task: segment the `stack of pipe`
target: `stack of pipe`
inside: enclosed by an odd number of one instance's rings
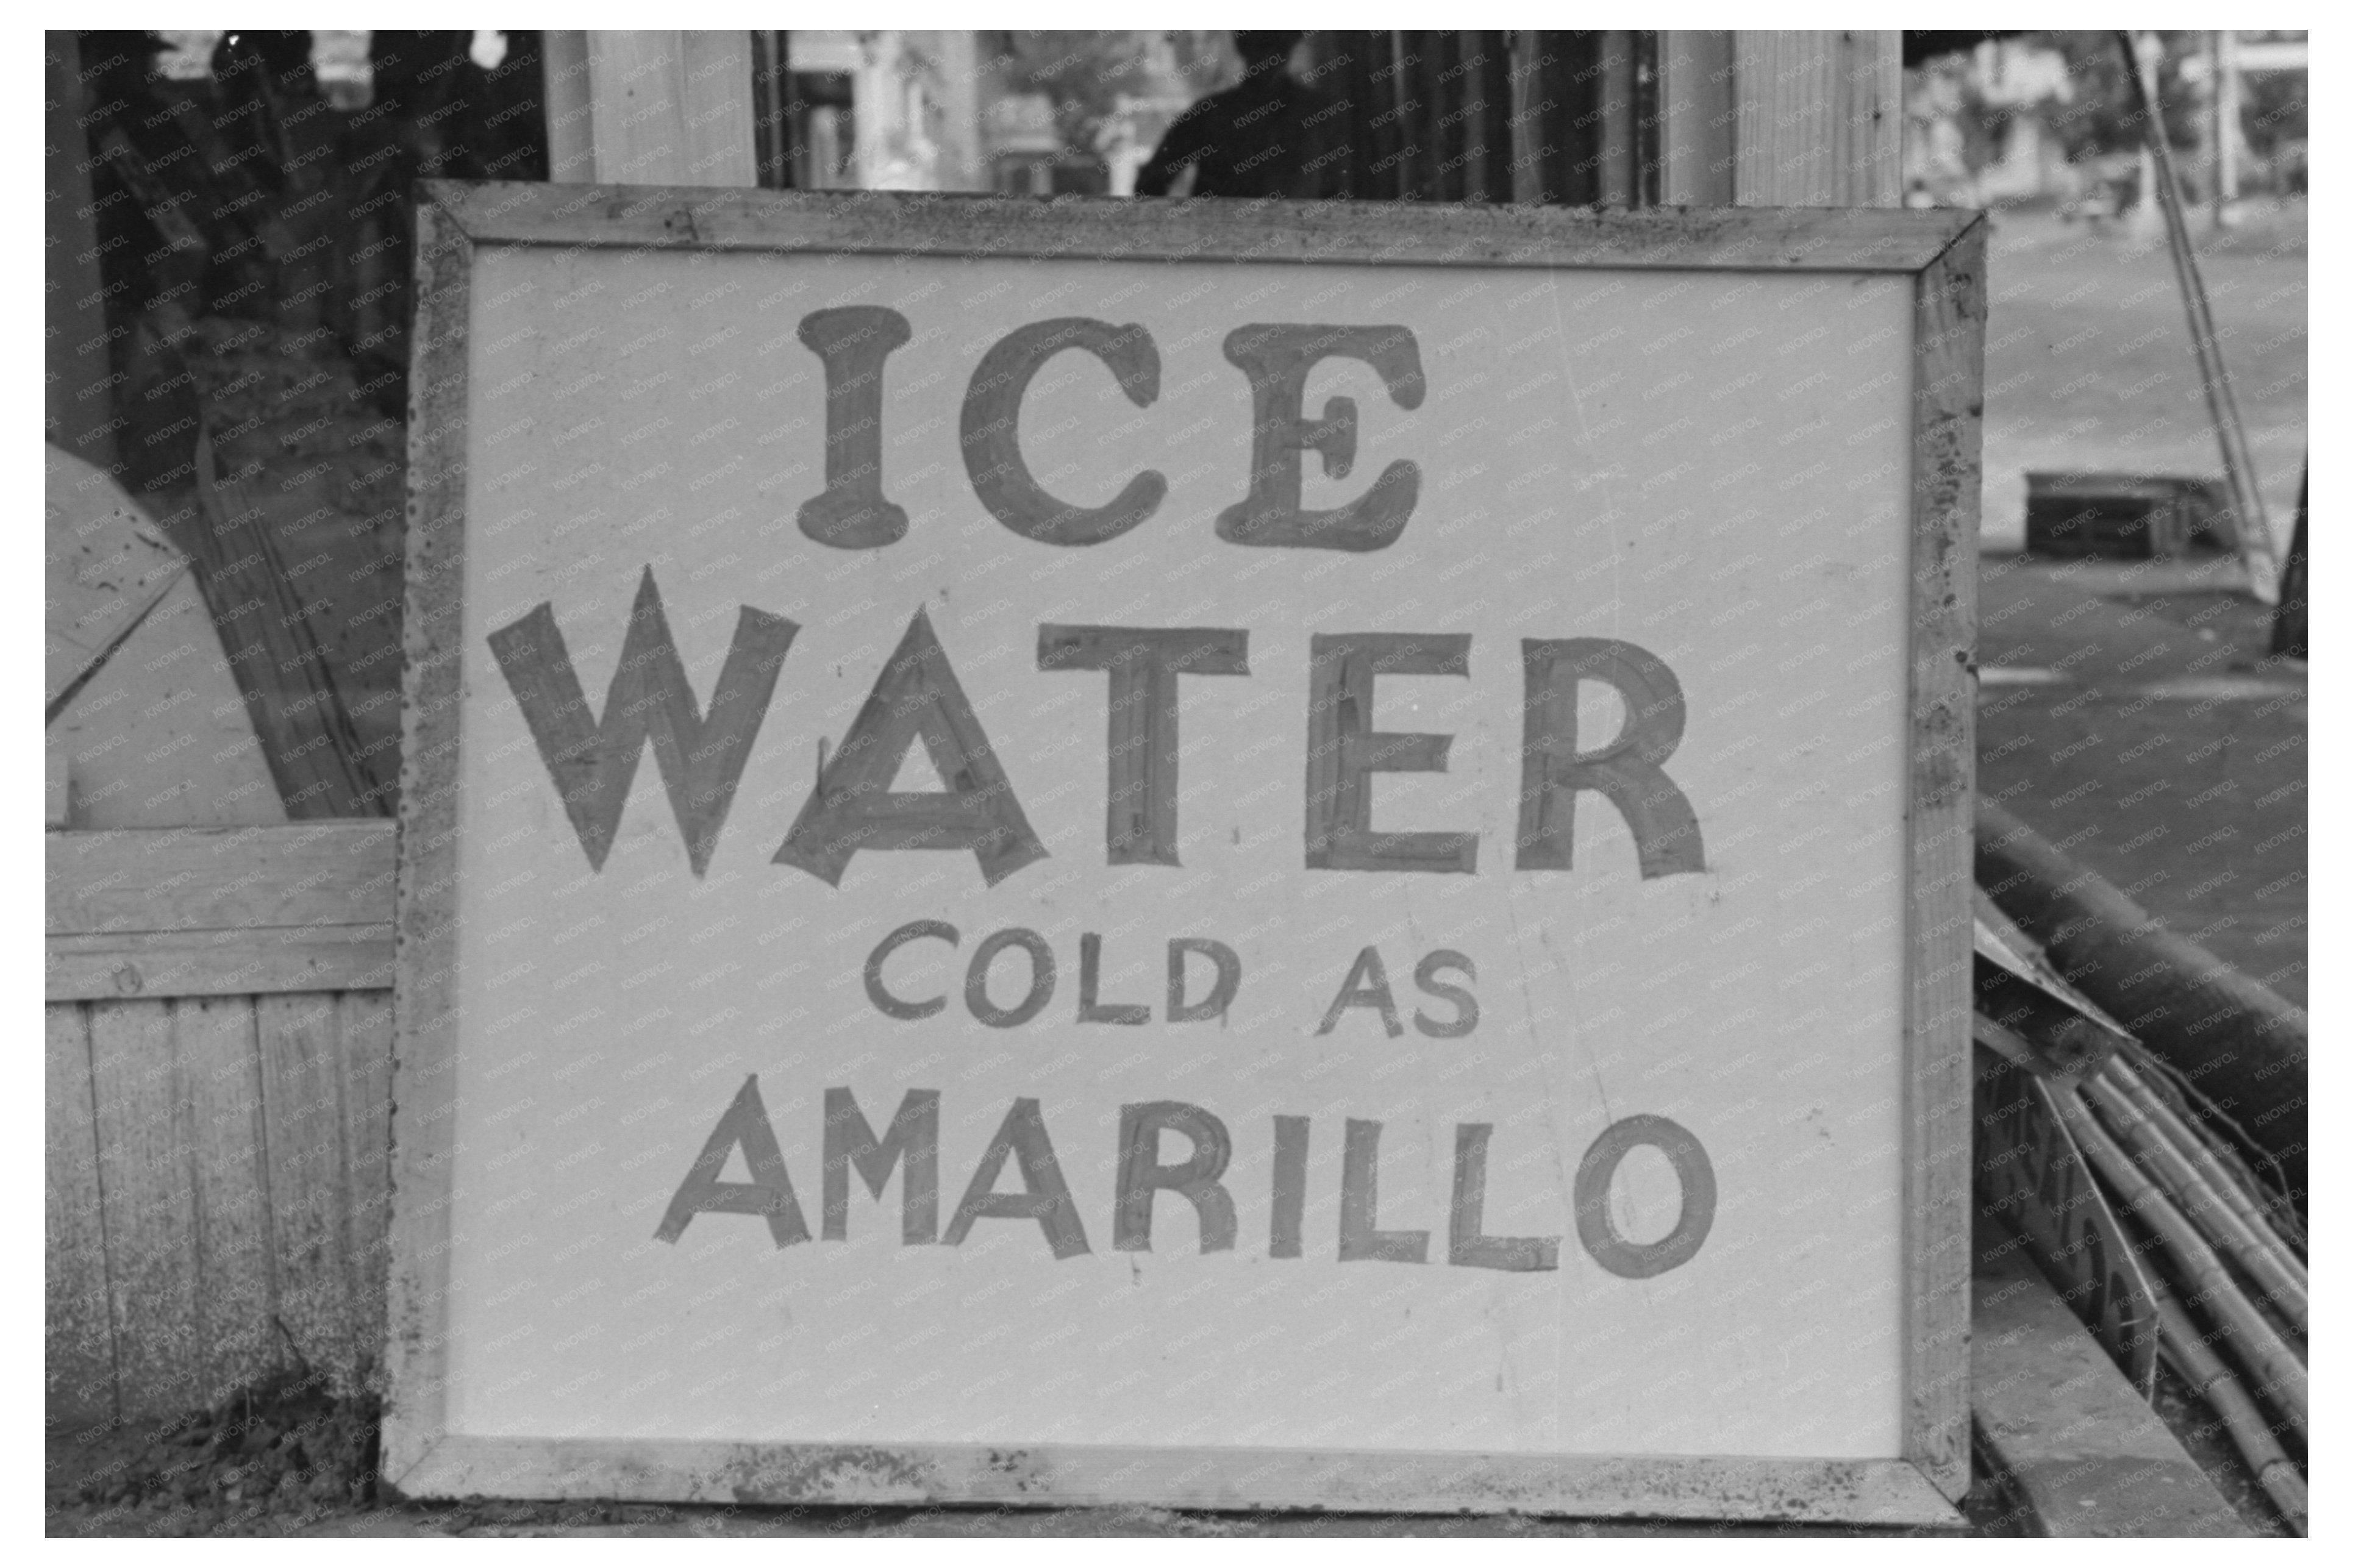
[[[2076,1088],[2058,1087],[2052,1099],[2117,1215],[2134,1233],[2159,1308],[2160,1353],[2213,1409],[2264,1491],[2295,1530],[2304,1534],[2309,1518],[2305,1474],[2280,1438],[2290,1433],[2299,1453],[2308,1446],[2308,1282],[2304,1234],[2281,1188],[2258,1177],[2228,1142],[2208,1131],[2193,1094],[2163,1063],[2136,1045],[2121,1049]]]
[[[2000,973],[1979,984],[1978,1039],[2038,1073],[2092,1173],[2138,1250],[2158,1309],[2160,1354],[2211,1407],[2266,1494],[2299,1534],[2307,1525],[2309,1291],[2306,1234],[2296,1201],[2303,1190],[2306,1015],[2158,923],[2118,891],[1989,801],[1978,813],[1980,969],[1986,957],[2038,990],[2044,1003],[2018,1002]]]

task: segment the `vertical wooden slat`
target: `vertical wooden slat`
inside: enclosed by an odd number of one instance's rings
[[[757,183],[752,35],[747,30],[596,30],[545,33],[551,167],[555,181],[646,184],[751,186]]]
[[[391,1194],[390,1141],[393,1055],[392,997],[389,992],[345,992],[335,999],[343,1079],[343,1145],[348,1153],[348,1234],[351,1245],[347,1300],[355,1367],[380,1368],[384,1356]]]
[[[105,1243],[94,1114],[88,1005],[64,1002],[46,1008],[46,1415],[50,1425],[68,1431],[108,1419],[116,1414],[113,1330],[107,1290]]]
[[[1392,29],[1368,35],[1367,57],[1372,65],[1365,106],[1368,139],[1360,144],[1359,200],[1398,200],[1409,187],[1409,174],[1405,150],[1410,132],[1400,109],[1408,95],[1403,35]]]
[[[412,494],[408,552],[403,755],[409,772],[403,799],[400,872],[396,890],[399,1096],[406,1108],[396,1158],[402,1199],[391,1222],[399,1231],[403,1271],[387,1280],[385,1378],[404,1394],[388,1411],[382,1439],[385,1474],[396,1486],[445,1429],[447,1349],[437,1325],[445,1322],[449,1226],[447,1205],[428,1196],[438,1184],[445,1193],[454,1135],[446,1111],[453,1104],[456,936],[451,892],[456,876],[456,766],[464,640],[461,623],[471,244],[447,208],[427,201],[418,216],[417,405],[408,431]]]
[[[1961,1498],[1969,1484],[1969,1210],[1972,1080],[1969,1066],[1974,923],[1974,656],[1980,467],[1986,226],[1980,219],[1918,276],[1915,293],[1911,550],[1910,793],[1907,938],[1905,1196],[1905,1453],[1949,1498]]]
[[[1733,34],[1721,30],[1681,30],[1658,34],[1662,179],[1661,200],[1666,205],[1729,205],[1733,202],[1736,110],[1734,89]]]
[[[1452,43],[1448,97],[1451,147],[1447,156],[1456,171],[1454,199],[1471,201],[1508,200],[1508,186],[1499,191],[1491,186],[1489,163],[1489,100],[1486,65],[1490,41],[1501,35],[1477,31],[1459,31],[1447,35]]]
[[[1597,169],[1598,202],[1606,207],[1634,206],[1640,199],[1640,162],[1634,35],[1624,30],[1601,33],[1598,84],[1600,140]]]
[[[1435,59],[1436,35],[1427,30],[1410,30],[1398,33],[1400,103],[1398,109],[1400,200],[1434,200],[1438,190],[1436,166],[1440,154],[1434,128],[1439,112]]]
[[[1544,105],[1539,132],[1544,151],[1545,201],[1590,206],[1600,203],[1600,157],[1603,142],[1602,89],[1604,74],[1602,50],[1605,35],[1592,29],[1541,34],[1540,102]]]
[[[297,1352],[313,1369],[348,1379],[357,1344],[352,1292],[356,1275],[352,1251],[353,1187],[343,1102],[344,1072],[335,994],[310,993],[255,998],[271,1229],[270,1248],[278,1286],[278,1313]]]
[[[200,1364],[196,1301],[196,1211],[188,1152],[187,1101],[181,1081],[171,1004],[150,1001],[91,1003],[90,1019],[99,1176],[109,1258],[108,1284],[116,1351],[118,1405],[125,1418],[169,1414],[201,1403],[192,1369]]]
[[[1478,101],[1482,176],[1486,200],[1504,202],[1514,200],[1513,85],[1511,32],[1485,31],[1473,35],[1479,40]]]
[[[279,1364],[281,1351],[271,1321],[275,1309],[263,1142],[261,1089],[256,1047],[256,998],[238,996],[177,1000],[172,1004],[182,1079],[187,1097],[188,1154],[196,1215],[196,1305],[201,1341],[202,1398],[206,1404]]]
[[[1627,34],[1632,64],[1631,80],[1633,124],[1631,204],[1640,206],[1655,206],[1662,204],[1663,129],[1664,111],[1661,76],[1661,32],[1644,29]]]
[[[1465,195],[1464,165],[1460,156],[1464,140],[1464,122],[1461,111],[1465,100],[1463,73],[1457,68],[1462,57],[1461,32],[1435,29],[1423,34],[1423,139],[1427,154],[1424,199],[1461,202]]]
[[[1734,33],[1737,117],[1736,199],[1742,205],[1894,205],[1901,199],[1901,34],[1894,31],[1770,30]]]
[[[101,468],[113,469],[117,454],[107,339],[108,326],[90,175],[90,150],[82,118],[85,110],[79,45],[73,31],[54,30],[46,33],[46,434],[45,440]]]
[[[767,189],[788,189],[794,185],[793,116],[791,103],[788,33],[781,30],[761,30],[753,33],[754,71],[754,103],[758,184]]]
[[[195,546],[195,574],[289,816],[305,818],[391,815],[397,784],[377,778],[336,681],[341,656],[322,643],[311,617],[323,607],[305,604],[264,515],[244,482],[217,473],[209,424],[196,437],[195,479],[201,524],[182,536]]]
[[[1516,204],[1536,204],[1547,201],[1546,178],[1548,158],[1544,138],[1544,96],[1549,51],[1545,46],[1557,36],[1524,29],[1511,32],[1506,69],[1508,90],[1508,144],[1511,155],[1508,197]]]

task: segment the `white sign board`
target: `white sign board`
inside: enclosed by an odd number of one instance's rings
[[[1977,228],[1955,215],[1757,213],[1658,219],[1387,208],[1164,209],[446,186],[428,214],[404,866],[391,1478],[411,1493],[1069,1500],[1933,1518],[1967,1477],[1958,1339],[1967,1182],[1967,587],[1974,512]]]

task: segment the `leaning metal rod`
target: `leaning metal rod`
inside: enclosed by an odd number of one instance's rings
[[[2183,297],[2205,396],[2215,428],[2235,515],[2235,531],[2253,597],[2267,605],[2278,602],[2278,567],[2263,504],[2235,398],[2223,363],[2207,296],[2189,241],[2187,222],[2157,100],[2157,88],[2147,77],[2133,33],[2116,32],[2143,119],[2145,138],[2156,162],[2158,194],[2167,229],[2169,251]]]

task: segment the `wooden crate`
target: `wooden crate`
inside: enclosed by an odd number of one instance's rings
[[[47,1414],[53,1427],[162,1415],[205,1405],[245,1380],[304,1363],[349,1388],[367,1380],[382,1349],[390,1086],[393,826],[381,820],[236,829],[54,833],[47,840]]]
[[[2192,477],[2099,472],[2031,472],[2027,474],[2026,538],[2028,552],[2052,557],[2163,558],[2200,550],[2227,552],[2237,547],[2229,508],[2221,481]]]

